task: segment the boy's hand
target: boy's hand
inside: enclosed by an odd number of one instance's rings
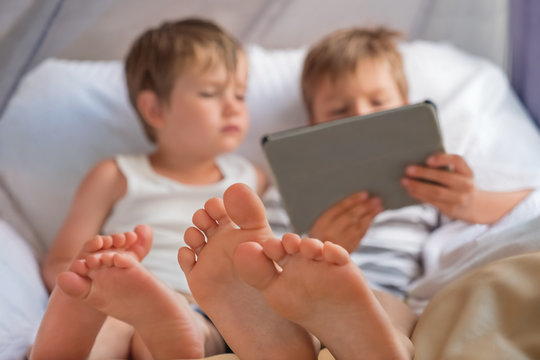
[[[367,193],[361,192],[350,196],[342,200],[323,213],[316,221],[309,234],[310,237],[317,238],[322,241],[329,241],[337,244],[345,248],[349,253],[355,250],[369,227],[374,217],[382,211],[382,205],[379,198],[370,198]]]
[[[406,170],[406,177],[402,179],[402,184],[411,196],[422,202],[429,203],[436,207],[444,214],[452,218],[470,221],[471,213],[470,213],[476,191],[473,180],[473,172],[463,158],[459,155],[445,154],[438,154],[428,158],[426,167],[418,166],[409,166]]]

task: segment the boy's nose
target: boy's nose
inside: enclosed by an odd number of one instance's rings
[[[233,94],[232,95],[228,95],[224,97],[223,104],[223,109],[225,114],[234,114],[240,112],[243,105],[242,101],[241,101],[235,97],[237,96]]]

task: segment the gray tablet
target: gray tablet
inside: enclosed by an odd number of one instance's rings
[[[287,212],[296,231],[300,233],[307,233],[318,217],[335,203],[351,194],[361,191],[366,191],[381,198],[385,209],[393,209],[417,203],[415,199],[410,197],[400,183],[406,167],[412,164],[423,164],[430,155],[444,152],[435,106],[431,101],[428,101],[363,116],[352,117],[316,125],[297,128],[264,136],[262,140],[263,148]]]

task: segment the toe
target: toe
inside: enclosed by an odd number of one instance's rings
[[[125,248],[128,248],[135,244],[137,240],[137,234],[134,232],[127,232],[123,235],[125,235]]]
[[[78,259],[80,260],[76,260],[69,266],[69,271],[73,272],[81,276],[86,276],[88,275],[89,269],[85,260]]]
[[[227,215],[224,205],[223,200],[218,198],[212,198],[206,202],[204,208],[209,216],[215,221],[221,224],[225,221],[231,221]]]
[[[288,255],[293,255],[299,252],[300,250],[300,245],[301,241],[300,237],[296,234],[292,233],[287,233],[283,236],[282,240],[283,246]]]
[[[215,220],[211,218],[207,211],[203,209],[198,209],[194,214],[192,220],[193,224],[207,235],[211,235],[216,228],[217,228],[217,224]]]
[[[187,275],[191,272],[196,263],[196,256],[194,252],[190,248],[186,247],[181,247],[178,252],[178,262],[183,272]]]
[[[264,253],[261,245],[254,242],[246,242],[238,245],[235,251],[233,259],[235,269],[238,274],[247,284],[260,290],[267,288],[278,275],[277,270],[272,260],[267,257]]]
[[[198,229],[194,227],[190,227],[185,231],[184,236],[184,240],[187,245],[197,254],[200,252],[206,243],[205,237],[203,233]]]
[[[97,254],[89,254],[85,259],[86,264],[87,266],[90,270],[94,270],[102,266],[101,259],[101,255]]]
[[[223,199],[225,208],[232,221],[242,229],[258,229],[268,227],[264,206],[258,195],[249,187],[247,185],[240,183],[231,185],[225,192]]]
[[[102,241],[102,245],[101,249],[108,249],[112,247],[113,243],[112,237],[110,236],[101,236]]]
[[[110,237],[112,237],[112,247],[117,248],[122,248],[125,246],[126,242],[126,238],[124,234],[114,234]]]
[[[83,247],[83,252],[94,252],[99,250],[102,249],[103,245],[103,240],[102,236],[98,235],[96,235],[96,236],[86,242]]]
[[[136,241],[130,250],[134,251],[140,262],[147,254],[150,250],[152,246],[153,240],[153,232],[151,227],[147,225],[143,224],[135,227],[134,231],[136,235]]]
[[[104,253],[100,254],[100,262],[102,266],[112,267],[114,265],[113,260],[114,257],[116,253],[112,252],[108,252],[110,253]]]
[[[133,267],[138,265],[140,263],[134,259],[131,255],[124,253],[117,253],[112,255],[111,262],[111,266],[113,266],[117,268],[122,268],[124,269]]]
[[[282,241],[276,238],[269,238],[262,243],[263,250],[266,256],[274,261],[279,262],[283,260],[287,256],[287,252],[285,250],[283,246]]]
[[[338,265],[343,265],[347,264],[350,260],[349,253],[342,247],[336,244],[329,242],[325,242],[323,246],[323,256],[325,261]]]
[[[302,238],[300,244],[300,252],[303,257],[307,259],[314,260],[323,260],[323,243],[319,240],[311,238]]]

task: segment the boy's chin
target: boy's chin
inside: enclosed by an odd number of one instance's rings
[[[219,148],[218,155],[222,153],[229,153],[234,151],[239,148],[240,142],[236,142],[232,143],[232,142],[228,144],[224,144]]]

